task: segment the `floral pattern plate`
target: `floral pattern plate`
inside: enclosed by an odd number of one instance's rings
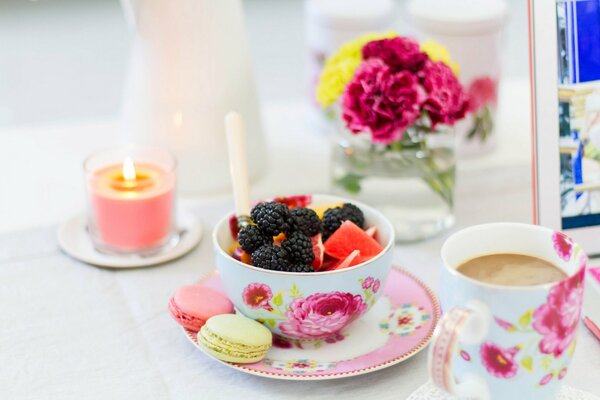
[[[418,279],[402,269],[393,268],[388,279],[381,298],[368,313],[342,333],[334,337],[317,341],[298,341],[275,339],[271,349],[262,361],[252,364],[221,363],[247,373],[276,379],[295,380],[322,380],[348,377],[376,371],[399,363],[411,357],[426,347],[430,340],[440,315],[439,303],[431,289]],[[201,284],[224,292],[219,275],[214,274],[202,279]],[[195,332],[185,330],[186,336],[199,349]]]

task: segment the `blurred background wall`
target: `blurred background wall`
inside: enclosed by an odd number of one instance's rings
[[[106,118],[117,114],[120,106],[121,91],[128,59],[129,33],[118,0],[0,0],[0,126],[46,123],[50,122]],[[261,101],[283,101],[301,98],[307,93],[304,65],[303,0],[244,0],[247,29]],[[504,65],[505,77],[526,79],[528,75],[527,54],[527,12],[525,0],[507,0],[510,6],[510,14],[506,32]],[[412,28],[403,11],[405,0],[397,0],[399,12],[395,26],[399,33],[410,34]]]

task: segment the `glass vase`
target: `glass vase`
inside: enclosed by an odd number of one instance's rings
[[[404,134],[401,140],[388,145],[373,143],[369,134],[360,134],[354,135],[344,129],[339,130],[337,139],[334,144],[331,169],[334,192],[345,197],[350,197],[373,206],[387,216],[396,230],[396,241],[401,242],[413,242],[432,237],[446,230],[454,224],[453,201],[455,173],[454,135],[451,128],[439,126],[434,132],[425,132],[410,128]]]

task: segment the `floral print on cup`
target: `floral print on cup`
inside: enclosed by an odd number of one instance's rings
[[[533,328],[544,337],[539,343],[539,350],[545,354],[552,354],[556,357],[560,357],[573,341],[575,336],[576,329],[580,318],[583,298],[583,281],[585,270],[583,267],[576,275],[559,283],[552,288],[547,298],[547,302],[536,309],[533,315]]]
[[[564,261],[568,261],[571,257],[573,250],[573,245],[571,239],[564,234],[560,232],[554,232],[552,236],[552,240],[556,251],[560,258],[564,260]]]
[[[242,295],[244,300],[245,304],[252,308],[263,308],[268,310],[272,309],[269,303],[273,296],[270,287],[264,284],[258,283],[250,283],[244,290]]]
[[[367,309],[375,303],[375,295],[380,289],[381,284],[380,280],[370,276],[357,280],[364,295],[336,291],[325,293],[315,293],[305,297],[295,283],[285,293],[281,290],[274,295],[272,289],[264,283],[251,283],[244,288],[242,296],[245,305],[253,309],[262,309],[269,313],[267,318],[258,318],[259,321],[272,328],[277,327],[283,335],[291,338],[307,340],[314,340],[327,339],[329,342],[343,340],[343,336],[339,332],[362,315]]]
[[[501,379],[509,379],[521,373],[532,373],[539,374],[538,387],[546,385],[554,379],[563,379],[567,371],[566,366],[575,349],[575,333],[581,316],[586,259],[583,255],[580,260],[580,269],[576,274],[555,284],[550,290],[546,298],[546,302],[534,308],[527,310],[515,321],[508,321],[498,316],[494,316],[495,323],[508,333],[515,333],[516,342],[510,347],[506,348],[496,343],[486,342],[480,346],[481,361],[487,372]],[[552,236],[554,248],[560,258],[568,262],[582,251],[578,246],[573,246],[569,238],[556,231]]]
[[[515,376],[518,369],[518,365],[515,359],[514,359],[519,350],[518,348],[511,348],[505,349],[493,343],[483,343],[480,348],[480,354],[482,363],[488,372],[489,373],[499,378],[511,378]]]

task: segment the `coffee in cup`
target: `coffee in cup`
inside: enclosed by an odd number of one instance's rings
[[[504,253],[499,253],[480,256],[468,260],[464,262],[457,267],[458,272],[468,277],[481,282],[498,285],[509,286],[530,286],[558,282],[566,278],[567,274],[555,265],[543,259],[533,256],[520,254]]]

